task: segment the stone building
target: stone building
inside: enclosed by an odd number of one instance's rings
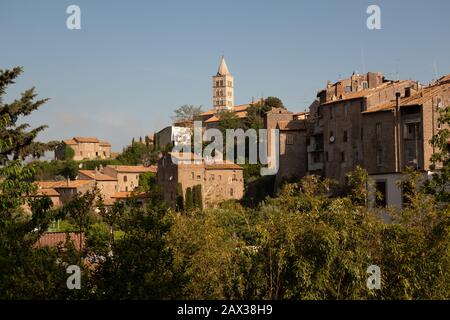
[[[349,78],[333,83],[328,82],[327,87],[317,94],[317,100],[311,105],[309,114],[297,115],[297,119],[303,119],[304,126],[295,137],[288,138],[287,134],[292,134],[293,130],[283,130],[289,122],[294,127],[294,122],[287,113],[278,115],[274,120],[280,130],[280,170],[276,178],[289,176],[294,171],[301,173],[299,162],[306,162],[307,174],[314,174],[344,182],[346,174],[358,165],[366,169],[374,180],[376,188],[384,196],[378,200],[378,205],[402,205],[402,193],[397,184],[403,170],[408,166],[421,170],[427,177],[438,167],[429,160],[434,151],[428,140],[440,129],[437,121],[439,109],[450,104],[449,91],[450,74],[425,88],[416,81],[408,80],[396,81],[386,80],[381,73],[369,73],[365,75],[353,75]],[[302,155],[306,143],[306,157]],[[307,136],[303,141],[301,133]]]
[[[116,192],[130,192],[135,190],[139,185],[139,178],[140,174],[145,173],[157,173],[157,167],[155,166],[146,167],[142,166],[111,165],[109,165],[101,169],[101,172],[106,175],[110,176],[117,180],[117,185]]]
[[[41,190],[47,189],[52,189],[57,191],[59,195],[59,204],[64,205],[71,201],[75,195],[79,193],[83,194],[93,189],[96,184],[94,180],[65,180],[61,181],[39,181],[35,182],[38,187],[38,191],[45,192]],[[53,192],[50,190],[46,191],[49,192]]]
[[[116,177],[103,173],[98,170],[79,170],[77,180],[92,180],[96,182],[97,187],[104,199],[105,203],[109,203],[113,202],[112,199],[113,195],[119,191],[118,181]]]
[[[73,139],[67,140],[63,140],[61,144],[56,148],[55,153],[55,160],[64,160],[65,156],[65,151],[66,147],[71,147],[74,151],[74,156],[73,160],[80,161],[78,160],[107,159],[111,157],[111,147],[110,143],[105,141],[101,141],[96,138],[88,137],[74,137]]]
[[[158,183],[163,189],[165,201],[171,205],[175,205],[180,188],[184,198],[187,189],[199,185],[201,186],[202,194],[202,198],[204,206],[211,206],[220,202],[232,199],[241,199],[244,194],[243,169],[241,166],[231,163],[226,162],[220,163],[210,163],[200,157],[190,153],[169,153],[160,159],[158,163],[158,173],[157,175]],[[172,161],[172,157],[177,160]]]
[[[362,113],[363,119],[364,134],[363,138],[365,142],[363,150],[364,157],[363,166],[373,178],[376,188],[384,196],[378,200],[380,205],[393,205],[402,206],[402,196],[397,184],[401,176],[401,172],[407,167],[412,167],[424,173],[425,177],[430,176],[440,165],[431,162],[431,156],[435,151],[429,141],[441,128],[438,122],[439,110],[450,105],[450,76],[442,78],[437,82],[418,91],[404,96],[398,94],[395,100],[381,104]]]
[[[327,88],[319,92],[317,96],[319,103],[314,114],[312,114],[313,127],[308,147],[308,169],[309,173],[319,174],[343,182],[346,174],[358,165],[364,166],[364,135],[363,112],[374,109],[379,105],[393,100],[398,91],[403,97],[419,90],[417,82],[408,80],[400,81],[393,81],[385,80],[381,74],[369,72],[365,75],[352,75],[350,79],[341,80],[333,84],[328,83]]]

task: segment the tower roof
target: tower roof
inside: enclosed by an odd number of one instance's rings
[[[217,74],[220,75],[230,75],[230,73],[227,66],[224,56],[222,55],[220,63]]]

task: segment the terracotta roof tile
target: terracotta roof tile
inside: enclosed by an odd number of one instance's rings
[[[94,170],[79,170],[79,174],[80,173],[85,176],[86,176],[91,179],[98,181],[117,181],[117,178],[115,178],[104,173]]]
[[[88,184],[92,184],[94,180],[72,180],[66,181],[68,180],[64,180],[60,181],[36,181],[35,184],[41,189],[49,189],[54,188],[52,189],[65,188],[75,188],[83,186]]]
[[[142,173],[149,172],[156,173],[157,171],[157,166],[153,165],[148,167],[145,167],[141,165],[137,166],[115,165],[108,165],[107,167],[113,169],[118,172],[137,173]]]
[[[100,141],[96,138],[94,137],[75,137],[73,138],[76,142],[83,143],[97,143]]]
[[[48,232],[43,234],[40,238],[34,245],[35,248],[51,247],[55,247],[60,246],[64,247],[66,243],[66,232]],[[80,234],[71,232],[68,234],[70,239],[73,243],[76,249],[80,251],[80,242],[84,248],[85,237],[83,232],[81,235],[81,242],[80,239]]]

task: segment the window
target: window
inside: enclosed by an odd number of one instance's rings
[[[341,153],[341,162],[345,162],[346,158],[345,160],[345,153],[343,150]]]
[[[195,173],[193,172],[191,172],[191,177],[193,181],[195,178]]]
[[[377,166],[381,166],[382,164],[382,148],[377,148],[376,153],[376,162]]]
[[[386,182],[384,181],[377,181],[376,184],[376,206],[379,207],[386,207],[387,201],[386,202],[387,199],[386,194],[387,196],[386,187]]]
[[[325,153],[326,162],[330,161],[329,160],[329,156],[328,151],[326,152]]]
[[[215,179],[215,175],[213,174],[211,174],[210,178],[213,182]]]
[[[230,188],[230,196],[233,197],[234,196],[234,192],[233,188]]]
[[[232,179],[232,181],[237,181],[236,174],[233,174]]]
[[[344,130],[343,135],[343,142],[347,142],[348,138],[348,135],[346,130]]]
[[[220,86],[219,85],[219,81],[216,81],[216,87]]]
[[[123,177],[123,182],[127,182],[127,177],[125,174]]]
[[[128,191],[128,187],[126,185],[125,190],[127,193]]]
[[[368,82],[364,81],[365,82],[362,82],[363,89],[368,89]]]
[[[347,118],[348,112],[348,107],[349,107],[348,103],[345,103],[344,106],[344,118]]]
[[[223,80],[220,80],[220,86],[223,86],[224,82]]]
[[[221,181],[222,180],[222,176],[220,175],[218,175],[218,180]]]
[[[345,92],[347,93],[352,92],[352,86],[345,86]]]
[[[363,140],[364,132],[363,133],[363,128],[361,128],[360,132],[360,136],[361,142]]]
[[[201,180],[201,175],[197,175],[197,180]]]
[[[293,145],[294,143],[294,136],[291,134],[287,134],[286,139],[287,146],[288,145]]]
[[[98,153],[97,151],[96,154],[97,158],[99,154]]]
[[[331,106],[329,109],[329,119],[333,119],[333,109]]]
[[[376,139],[379,143],[381,141],[382,137],[382,124],[380,123],[376,123]]]
[[[405,88],[405,97],[410,97],[411,95],[411,88]]]

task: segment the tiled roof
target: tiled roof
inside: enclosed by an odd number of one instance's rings
[[[108,165],[107,167],[113,169],[118,172],[135,173],[142,173],[149,172],[156,173],[157,171],[157,166],[153,165],[148,167],[145,167],[141,165],[137,166],[115,165]]]
[[[95,170],[79,170],[79,174],[80,173],[86,176],[91,179],[98,181],[117,181],[117,178],[116,178]]]
[[[66,243],[66,232],[47,232],[41,236],[39,240],[33,246],[37,248],[48,247],[55,247],[60,246],[64,247]],[[84,248],[85,237],[83,232],[81,235],[81,242],[80,239],[80,234],[71,232],[68,234],[70,239],[73,243],[76,249],[79,250],[81,249],[80,242]]]
[[[75,137],[73,138],[76,142],[83,143],[97,143],[100,141],[96,138],[94,137]]]
[[[110,197],[116,199],[136,198],[147,198],[148,196],[148,194],[144,192],[138,192],[140,193],[132,192],[116,192],[115,194]]]
[[[215,115],[205,121],[205,123],[219,122],[217,121],[221,120],[216,116]]]
[[[36,181],[35,184],[41,189],[49,189],[54,188],[52,189],[63,188],[75,188],[83,186],[87,184],[91,184],[93,180],[72,180],[66,181],[68,180],[65,180],[61,181]]]
[[[245,111],[253,104],[251,103],[246,103],[248,104],[236,105],[234,106],[232,111],[236,112]],[[216,112],[214,108],[213,108],[209,110],[201,113],[200,116],[214,115]]]
[[[387,82],[380,85],[374,88],[366,89],[359,91],[355,92],[351,92],[342,94],[342,98],[339,98],[339,97],[335,100],[326,102],[321,105],[327,105],[355,99],[363,98],[364,97],[368,97],[389,86],[394,86],[403,84],[407,82],[410,82],[410,80],[399,80],[401,81],[393,82]]]
[[[77,143],[75,140],[71,139],[67,140],[63,140],[63,144],[64,143],[68,145],[76,145]]]
[[[36,197],[47,197],[45,196],[52,197],[58,197],[60,196],[59,192],[52,188],[47,188],[45,189],[38,189],[36,195]]]
[[[437,85],[428,86],[417,92],[413,94],[409,97],[405,97],[400,99],[399,103],[401,107],[404,107],[416,105],[421,105],[432,98],[442,90],[441,88],[442,84],[438,83]],[[397,102],[393,100],[388,102],[374,106],[362,113],[364,114],[368,114],[376,112],[394,110]]]
[[[284,131],[291,131],[302,130],[306,130],[306,124],[304,120],[292,120],[290,121],[280,121],[278,122],[278,126],[279,130]]]

